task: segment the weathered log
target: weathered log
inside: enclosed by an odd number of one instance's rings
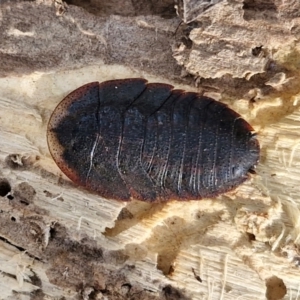
[[[300,140],[299,83],[299,49],[300,17],[298,1],[221,1],[195,16],[183,10],[187,24],[181,22],[170,1],[162,1],[158,6],[153,0],[144,5],[142,1],[111,1],[102,8],[103,1],[92,1],[81,8],[81,1],[73,1],[73,5],[58,1],[5,1],[0,4],[0,264],[1,275],[0,284],[0,299],[266,299],[295,299],[299,289],[299,173],[300,153],[298,145]],[[152,204],[135,201],[124,203],[102,198],[76,186],[63,175],[50,156],[46,141],[46,127],[51,113],[59,101],[72,90],[86,83],[126,77],[144,77],[150,81],[170,83],[179,88],[196,91],[222,101],[241,114],[257,131],[261,147],[261,161],[254,175],[234,191],[213,199],[194,201]],[[183,9],[193,2],[183,1]]]

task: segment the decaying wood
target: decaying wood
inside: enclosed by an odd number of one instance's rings
[[[215,1],[213,5],[195,17],[190,0],[177,3],[183,10],[185,23],[181,24],[170,1],[150,1],[143,6],[143,1],[111,1],[102,8],[103,1],[91,1],[89,6],[78,0],[69,5],[61,1],[39,0],[35,1],[5,1],[0,4],[0,259],[0,299],[266,299],[296,299],[299,292],[299,227],[300,165],[299,56],[300,13],[298,1],[232,1]],[[51,158],[46,144],[46,126],[51,113],[59,101],[69,92],[85,83],[127,77],[144,77],[151,81],[167,82],[188,90],[195,90],[225,102],[255,126],[261,146],[261,160],[256,174],[250,175],[249,180],[234,191],[218,198],[195,201],[152,204],[136,202],[123,203],[101,198],[77,187],[64,177]]]

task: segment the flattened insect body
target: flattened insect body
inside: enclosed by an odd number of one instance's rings
[[[101,83],[95,82],[87,84],[73,91],[58,104],[49,121],[47,135],[49,148],[52,156],[59,167],[72,181],[106,198],[127,201],[133,198],[145,201],[166,201],[171,199],[184,200],[199,199],[213,197],[233,189],[247,179],[247,174],[259,161],[259,145],[252,128],[241,116],[223,104],[209,98],[201,96],[196,93],[174,90],[171,85],[155,83],[147,84],[146,79],[132,79],[114,80]]]

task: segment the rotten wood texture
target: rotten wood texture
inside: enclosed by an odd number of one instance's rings
[[[202,13],[223,0],[175,0],[175,6],[177,13],[182,19],[184,23],[189,23],[197,19]]]
[[[67,1],[38,0],[34,1],[3,1],[0,5],[0,245],[0,299],[270,299],[296,299],[299,288],[299,201],[300,127],[299,48],[300,22],[298,1],[220,1],[202,13],[191,23],[179,25],[180,21],[169,1],[150,2],[134,1],[98,1]],[[151,81],[171,83],[177,87],[200,92],[224,102],[237,111],[256,128],[261,146],[261,160],[256,174],[234,191],[218,198],[198,201],[152,204],[136,202],[123,203],[101,198],[77,187],[64,177],[51,158],[46,143],[46,127],[51,113],[59,101],[69,92],[85,83],[127,77],[144,77]],[[183,8],[194,2],[185,0]],[[186,10],[186,22],[191,17]]]

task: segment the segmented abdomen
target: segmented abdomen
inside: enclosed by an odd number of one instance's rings
[[[252,127],[235,112],[223,104],[209,98],[180,90],[173,90],[172,86],[158,83],[148,84],[142,79],[125,79],[100,83],[91,83],[80,88],[71,93],[58,105],[50,119],[48,127],[48,142],[50,151],[57,164],[68,177],[79,184],[105,197],[120,200],[136,199],[150,201],[175,199],[184,200],[214,197],[235,187],[247,178],[247,172],[258,162],[259,152],[259,145],[252,133]]]

